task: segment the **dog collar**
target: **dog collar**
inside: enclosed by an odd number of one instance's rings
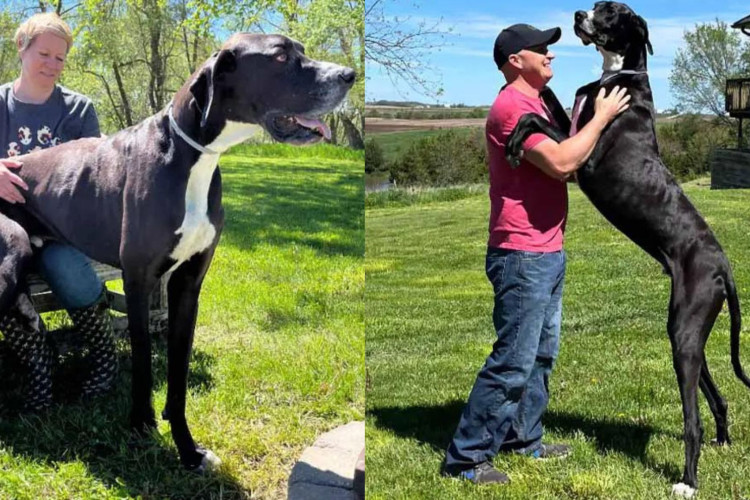
[[[622,70],[615,72],[604,72],[600,80],[600,85],[602,85],[611,79],[619,75],[628,75],[647,74],[647,71],[643,70],[642,71],[630,70]]]
[[[174,132],[192,147],[200,152],[207,154],[214,155],[218,155],[221,154],[208,148],[198,143],[189,137],[178,125],[172,113],[173,104],[170,100],[170,102],[167,109],[170,126]]]

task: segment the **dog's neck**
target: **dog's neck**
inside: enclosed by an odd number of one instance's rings
[[[635,51],[629,51],[624,55],[608,51],[598,46],[597,49],[603,57],[602,76],[600,80],[600,84],[604,84],[605,82],[618,75],[625,74],[647,74],[645,49],[644,47],[636,57]]]
[[[603,57],[602,69],[604,73],[615,73],[621,71],[623,68],[625,57],[615,52],[610,52],[598,46],[597,49]]]
[[[193,101],[190,93],[181,89],[174,97],[169,111],[170,129],[174,135],[181,138],[177,139],[203,155],[219,155],[231,147],[242,142],[259,133],[262,129],[261,125],[225,120],[221,123],[209,122],[207,127],[200,127],[201,111]]]
[[[601,47],[597,47],[597,51],[602,55],[603,59],[602,69],[604,73],[612,73],[622,71],[623,69],[641,72],[647,71],[647,56],[645,46],[639,46],[639,44],[632,44],[624,55],[608,51]]]

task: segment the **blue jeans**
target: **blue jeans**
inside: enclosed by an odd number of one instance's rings
[[[565,251],[545,253],[505,250],[489,248],[486,259],[486,273],[494,289],[493,323],[498,337],[492,351],[478,375],[460,420],[458,427],[446,453],[446,466],[463,468],[489,460],[502,450],[531,453],[541,446],[542,429],[541,418],[549,401],[548,382],[553,365],[558,353],[562,306],[562,294],[565,270]]]
[[[79,251],[70,246],[55,242],[45,244],[37,256],[36,263],[37,270],[49,286],[57,300],[68,310],[86,308],[96,303],[104,290],[104,286],[94,270],[89,259]]]

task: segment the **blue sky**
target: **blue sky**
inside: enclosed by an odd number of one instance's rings
[[[550,85],[566,107],[572,104],[575,89],[601,75],[602,58],[591,45],[585,47],[573,33],[573,15],[576,10],[590,10],[594,1],[546,0],[511,1],[501,0],[474,0],[470,2],[451,0],[386,0],[386,14],[410,18],[410,23],[425,19],[428,24],[440,23],[442,30],[453,30],[444,36],[444,46],[429,57],[429,64],[436,69],[435,75],[442,83],[445,92],[438,102],[477,105],[490,104],[504,80],[492,61],[492,49],[495,37],[502,28],[520,22],[528,23],[543,29],[558,26],[562,28],[562,40],[550,47],[557,56],[552,65],[555,74]],[[683,44],[683,32],[699,23],[711,22],[717,18],[730,24],[750,13],[750,2],[734,0],[680,1],[652,0],[633,0],[626,3],[647,20],[654,53],[648,64],[656,109],[672,108],[676,103],[670,91],[668,81],[675,53]],[[366,91],[367,101],[380,99],[434,101],[418,94],[401,84],[397,90],[383,71],[375,65],[367,65]]]

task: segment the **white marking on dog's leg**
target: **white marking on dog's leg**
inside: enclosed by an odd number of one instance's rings
[[[211,450],[203,449],[204,455],[201,461],[201,464],[197,467],[196,472],[201,473],[210,472],[218,470],[221,464],[221,461]]]
[[[672,495],[679,496],[685,498],[692,498],[697,490],[684,483],[679,483],[672,486]]]
[[[35,247],[40,248],[43,246],[43,239],[37,236],[31,236],[29,239],[31,244]]]
[[[603,58],[603,64],[602,69],[606,72],[616,72],[622,70],[624,62],[624,56],[620,55],[616,53],[607,51],[600,47],[597,47],[597,50],[602,54]]]

